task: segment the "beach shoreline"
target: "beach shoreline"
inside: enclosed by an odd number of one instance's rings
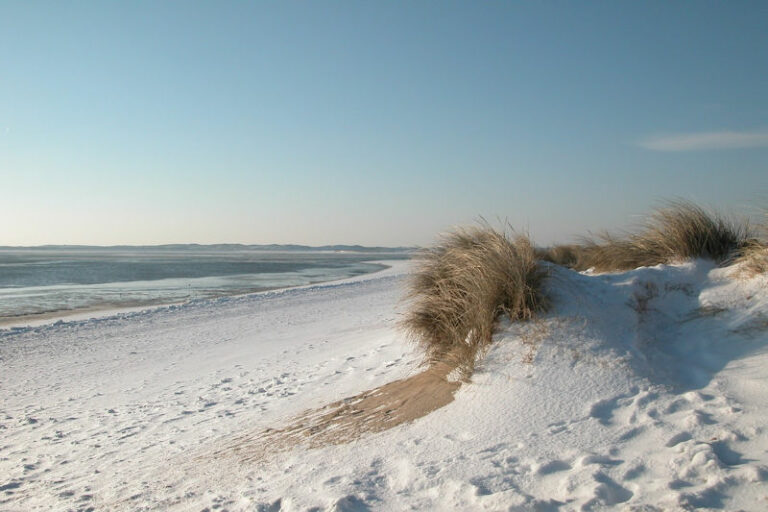
[[[59,322],[83,321],[98,318],[105,318],[117,315],[178,306],[201,301],[213,301],[226,297],[234,298],[292,289],[300,289],[306,287],[343,282],[351,279],[378,274],[406,260],[373,260],[362,262],[381,266],[378,269],[355,276],[339,279],[321,280],[295,286],[271,287],[245,292],[224,293],[204,298],[197,298],[185,300],[169,301],[126,302],[125,304],[106,304],[102,306],[98,306],[12,316],[0,317],[0,330],[41,327]]]

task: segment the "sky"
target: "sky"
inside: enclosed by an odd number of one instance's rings
[[[263,243],[426,245],[440,232],[484,218],[528,231],[537,244],[572,241],[575,235],[630,226],[665,198],[681,197],[734,214],[752,215],[768,204],[768,2],[531,2],[215,1],[113,2],[4,0],[0,12],[0,245],[80,244]]]

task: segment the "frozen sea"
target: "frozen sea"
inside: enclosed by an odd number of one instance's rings
[[[359,248],[353,250],[239,246],[207,246],[184,245],[155,247],[68,247],[0,248],[0,325],[38,318],[62,316],[92,310],[106,310],[160,304],[166,304],[303,285],[351,277],[380,270],[385,267],[374,260],[408,258],[408,250],[394,250]]]

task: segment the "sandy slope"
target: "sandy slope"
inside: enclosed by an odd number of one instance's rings
[[[247,433],[285,427],[297,413],[415,373],[417,357],[394,328],[403,270],[394,269],[346,284],[267,294],[0,335],[2,403],[0,410],[0,509],[53,508],[287,510],[602,510],[668,510],[689,509],[764,510],[768,505],[768,392],[768,294],[766,277],[740,283],[704,261],[676,266],[662,266],[613,275],[589,276],[554,268],[548,285],[554,298],[554,309],[535,323],[502,326],[497,341],[469,385],[462,386],[448,405],[420,419],[343,444],[278,450],[257,461],[220,450]]]

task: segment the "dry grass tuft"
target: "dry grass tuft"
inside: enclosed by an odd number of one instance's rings
[[[742,248],[738,257],[736,258],[735,263],[739,264],[739,274],[746,277],[751,277],[761,274],[768,273],[768,210],[765,211],[765,220],[759,227],[760,237],[751,239],[746,242]]]
[[[746,222],[734,222],[714,212],[710,212],[687,200],[668,201],[665,206],[652,213],[639,232],[618,236],[607,234],[600,235],[595,239],[586,239],[577,251],[577,263],[572,267],[582,270],[593,267],[597,272],[629,270],[640,267],[684,261],[693,258],[706,258],[722,263],[732,259],[742,251],[749,241],[749,228]]]
[[[739,257],[737,258],[736,263],[741,263],[739,273],[746,277],[752,277],[761,274],[768,273],[768,244],[754,239],[743,248]]]
[[[583,248],[581,246],[573,244],[567,244],[563,245],[556,245],[546,248],[536,248],[536,257],[541,260],[570,268],[575,268],[579,263]]]
[[[466,378],[472,373],[476,359],[491,341],[497,319],[502,314],[508,315],[511,320],[527,320],[544,307],[545,301],[540,289],[544,274],[538,266],[533,246],[527,237],[520,235],[510,237],[485,225],[481,227],[460,229],[444,236],[437,245],[422,252],[409,288],[410,307],[402,323],[404,328],[425,352],[429,363],[446,363],[455,368]]]

